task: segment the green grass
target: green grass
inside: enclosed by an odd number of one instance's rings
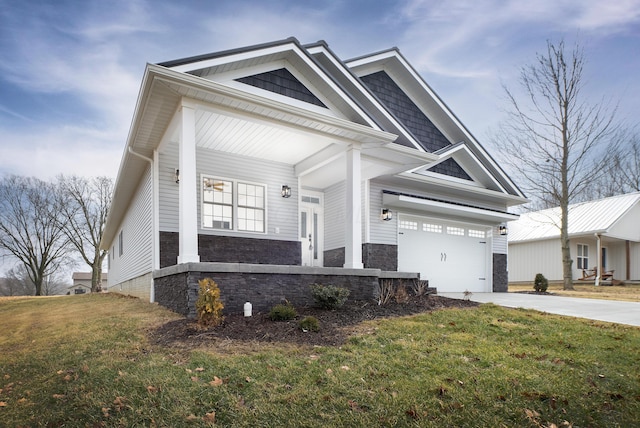
[[[223,426],[246,427],[432,427],[524,427],[556,426],[635,427],[640,419],[640,328],[629,327],[485,305],[472,309],[443,310],[412,317],[366,323],[342,348],[249,345],[251,352],[231,352],[227,342],[224,353],[217,353],[215,348],[190,351],[153,347],[146,336],[149,328],[176,317],[161,307],[106,294],[52,298],[0,300],[0,318],[4,326],[0,335],[0,426],[128,427],[141,426],[178,427]]]

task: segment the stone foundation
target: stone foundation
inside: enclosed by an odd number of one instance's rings
[[[198,239],[198,249],[201,262],[240,263],[286,265],[301,265],[301,247],[299,241],[290,241],[209,235],[199,234]],[[179,249],[179,234],[174,232],[160,232],[160,268],[176,265]]]
[[[495,292],[508,292],[508,280],[507,259],[507,255],[494,253],[493,256],[493,286],[492,290]]]
[[[383,273],[377,269],[361,269],[323,268],[311,267],[221,263],[189,263],[161,269],[154,274],[155,294],[156,302],[178,313],[191,318],[196,318],[195,303],[198,296],[198,281],[209,276],[217,283],[221,291],[221,299],[225,306],[223,313],[234,314],[242,313],[245,301],[251,302],[254,311],[267,312],[275,305],[286,300],[299,307],[313,305],[314,301],[308,286],[313,284],[333,285],[349,289],[351,293],[348,299],[376,302],[378,294],[379,279],[398,276],[415,277],[417,274],[403,274],[392,272]]]

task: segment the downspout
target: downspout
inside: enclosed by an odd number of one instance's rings
[[[601,257],[601,237],[597,233],[593,234],[595,235],[597,243],[596,248],[596,258],[597,264],[596,271],[595,286],[599,286],[600,284],[600,279],[602,274]]]
[[[155,184],[154,164],[153,159],[147,157],[141,154],[136,152],[130,147],[128,147],[128,152],[133,155],[139,158],[148,162],[150,166],[152,187],[152,198],[155,199]],[[155,264],[155,229],[152,234],[152,269]],[[155,291],[153,279],[151,280],[150,295],[150,302],[154,304],[155,298]],[[152,210],[154,210],[155,204],[155,200],[152,203]],[[155,218],[155,215],[152,211],[152,217]],[[153,219],[151,220],[155,223]]]

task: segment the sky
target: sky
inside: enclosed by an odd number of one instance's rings
[[[488,138],[503,116],[505,101],[503,85],[514,89],[521,67],[535,62],[536,54],[546,51],[546,41],[582,44],[587,62],[584,79],[591,99],[618,104],[618,117],[634,126],[640,119],[640,0],[456,0],[357,0],[349,1],[181,0],[74,0],[0,0],[0,174],[15,174],[50,179],[59,174],[87,176],[105,175],[115,178],[124,149],[145,65],[186,57],[294,37],[304,44],[324,40],[342,60],[396,47],[474,135],[491,153]]]

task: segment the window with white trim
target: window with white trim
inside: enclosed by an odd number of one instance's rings
[[[414,221],[402,220],[399,223],[399,227],[400,229],[413,230],[418,230],[418,223]]]
[[[265,193],[265,186],[261,185],[243,182],[238,182],[210,177],[202,177],[202,219],[203,227],[224,230],[233,230],[265,233]]]
[[[447,229],[447,234],[452,235],[459,236],[463,236],[465,235],[465,231],[464,228],[455,227],[451,226],[448,226]]]
[[[442,233],[442,225],[437,224],[433,224],[423,223],[423,231],[427,232],[438,233]]]
[[[470,229],[468,231],[468,236],[474,238],[484,238],[487,236],[486,235],[485,231],[482,230]]]
[[[588,256],[589,258],[588,245],[582,244],[577,244],[577,268],[580,269],[588,269],[589,263]]]
[[[265,191],[264,186],[238,182],[237,186],[238,200],[238,230],[242,231],[261,232],[265,232]]]

